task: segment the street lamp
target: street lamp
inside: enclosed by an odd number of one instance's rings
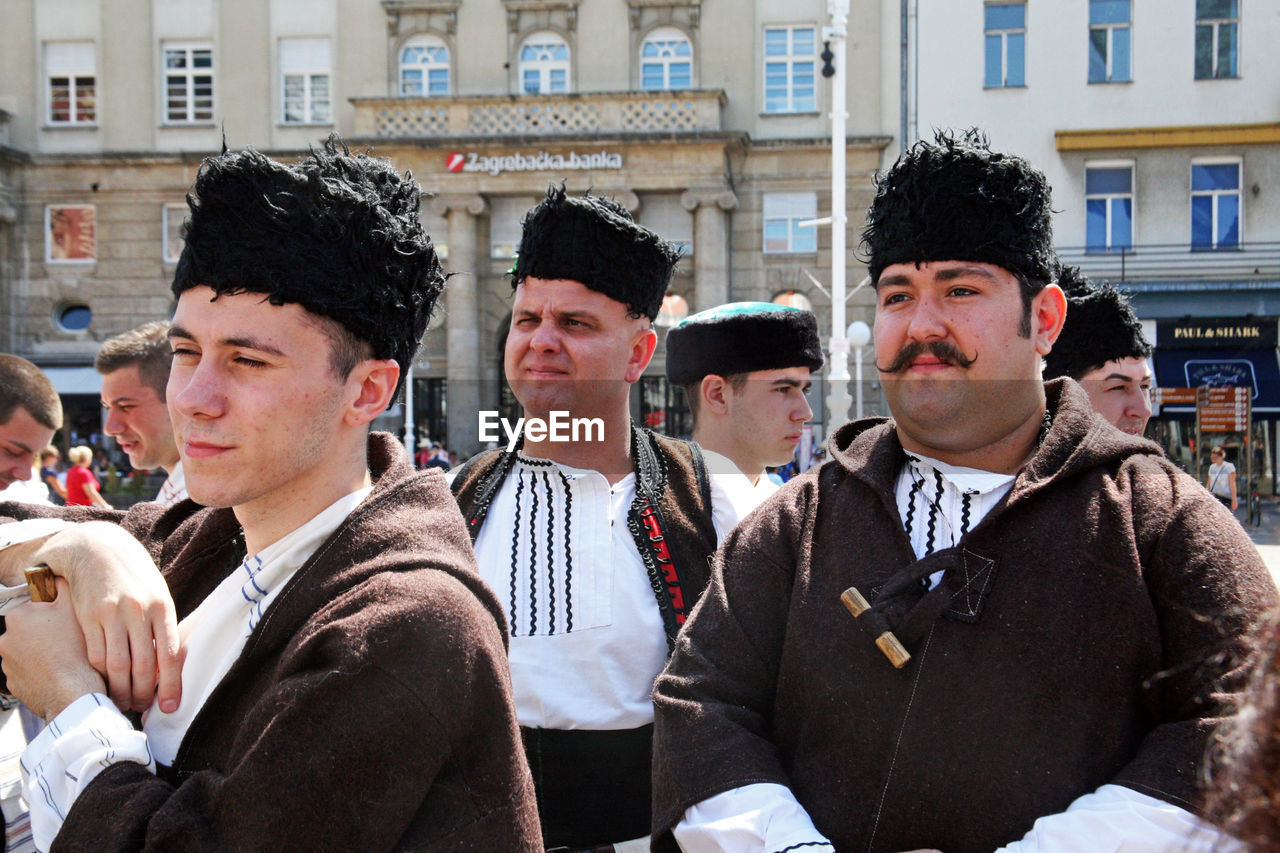
[[[845,319],[846,233],[847,228],[846,201],[846,45],[849,0],[828,0],[827,6],[832,25],[823,28],[823,37],[832,55],[828,63],[835,70],[831,77],[832,103],[831,117],[832,127],[831,213],[832,244],[831,248],[832,270],[831,290],[832,312],[832,334],[829,346],[830,351],[829,388],[827,403],[829,421],[827,428],[828,434],[848,419],[850,399],[848,391],[848,344]]]
[[[872,335],[871,328],[867,323],[859,320],[849,324],[846,330],[846,336],[848,343],[852,346],[855,356],[855,368],[856,418],[860,419],[864,416],[863,401],[863,376],[862,371],[863,365],[862,352],[871,340]]]

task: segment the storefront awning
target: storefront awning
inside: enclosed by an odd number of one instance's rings
[[[1280,359],[1275,348],[1241,350],[1205,349],[1168,349],[1158,348],[1154,354],[1156,381],[1161,388],[1195,388],[1203,386],[1244,386],[1252,389],[1253,416],[1273,420],[1280,419]],[[1195,407],[1170,405],[1162,408],[1161,416],[1194,416]]]
[[[41,370],[47,375],[60,395],[91,395],[96,398],[101,394],[102,376],[91,366],[41,366]]]

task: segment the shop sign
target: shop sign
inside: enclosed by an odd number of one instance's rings
[[[1277,346],[1277,318],[1202,318],[1171,321],[1158,321],[1157,326],[1157,346],[1165,349],[1188,348],[1211,348],[1244,349],[1273,348]]]
[[[496,176],[504,172],[525,172],[548,171],[556,172],[590,170],[620,170],[623,166],[623,157],[621,153],[602,150],[597,152],[581,153],[572,151],[565,154],[555,154],[545,151],[527,154],[520,152],[502,155],[486,155],[475,152],[453,152],[446,157],[446,168],[451,172],[478,172]]]

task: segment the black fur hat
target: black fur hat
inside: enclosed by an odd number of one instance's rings
[[[549,187],[545,199],[527,213],[523,221],[523,231],[515,265],[511,271],[513,290],[527,277],[572,280],[626,305],[630,316],[655,319],[680,255],[676,248],[648,229],[634,222],[629,212],[615,200],[587,194],[580,198],[569,198],[562,185]]]
[[[446,280],[442,267],[418,215],[420,190],[410,176],[401,177],[387,161],[362,154],[353,155],[335,134],[319,150],[292,166],[276,162],[250,148],[204,159],[187,200],[191,213],[184,227],[185,245],[176,268],[172,291],[176,297],[196,286],[206,285],[220,295],[261,292],[273,304],[297,303],[312,313],[335,321],[359,341],[369,346],[375,359],[395,359],[401,367],[401,385]]]
[[[1065,376],[1077,379],[1108,362],[1130,357],[1147,358],[1151,353],[1151,346],[1143,335],[1140,322],[1134,313],[1127,296],[1110,284],[1096,284],[1089,281],[1076,266],[1064,266],[1059,273],[1059,284],[1066,293],[1068,304],[1066,319],[1060,335],[1045,359],[1044,380]]]
[[[666,373],[671,384],[686,385],[712,374],[722,376],[800,366],[816,370],[822,367],[824,359],[815,316],[812,312],[771,303],[745,302],[727,304],[690,316],[668,332],[666,343]]]
[[[1050,187],[1044,175],[1020,157],[991,151],[984,133],[974,128],[956,136],[946,131],[937,131],[934,142],[918,141],[887,172],[877,176],[877,191],[868,213],[868,224],[861,237],[872,280],[877,283],[884,268],[894,264],[952,260],[990,263],[1042,285],[1052,280],[1056,262],[1052,244]]]

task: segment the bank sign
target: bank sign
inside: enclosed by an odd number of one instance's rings
[[[620,170],[623,166],[623,157],[621,153],[602,150],[598,152],[558,154],[540,151],[535,154],[518,153],[503,155],[484,155],[473,152],[453,152],[446,157],[446,168],[451,172],[478,172],[496,176],[504,172],[525,172],[548,171],[558,172],[588,170]]]

